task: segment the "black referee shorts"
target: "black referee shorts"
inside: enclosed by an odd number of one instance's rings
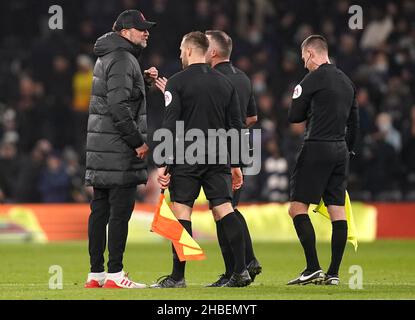
[[[349,166],[349,153],[345,141],[333,142],[311,141],[305,141],[298,155],[296,164],[290,179],[290,202],[296,201],[308,204],[318,204],[323,197],[325,205],[334,205],[343,206],[345,203],[345,196]]]
[[[240,187],[242,188],[236,190],[233,192],[232,203],[232,207],[234,208],[238,206],[239,204],[241,193],[242,190],[240,190],[244,187]]]
[[[171,176],[169,190],[172,203],[173,202],[177,202],[192,207],[200,192],[200,188],[203,187],[207,199],[211,208],[232,201],[232,179],[230,166],[226,165],[196,165],[181,164],[179,165],[174,165],[171,169]]]
[[[232,200],[232,207],[234,208],[238,206],[240,201],[241,193],[244,187],[244,183],[239,189],[233,191]],[[245,177],[243,174],[243,181],[245,181]],[[242,169],[243,169],[242,165],[241,168]]]

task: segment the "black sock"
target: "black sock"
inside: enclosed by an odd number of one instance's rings
[[[331,263],[329,268],[327,272],[330,275],[338,275],[339,269],[342,259],[347,240],[347,232],[348,230],[347,221],[344,220],[332,221],[332,233],[331,248],[332,252]]]
[[[234,266],[234,260],[233,256],[232,249],[229,242],[224,233],[223,228],[221,221],[221,220],[217,221],[216,220],[216,224],[217,236],[220,247],[224,262],[226,270],[225,269],[225,274],[228,278],[232,275]]]
[[[316,271],[321,269],[318,260],[316,248],[316,241],[314,229],[309,217],[308,214],[300,214],[295,216],[293,220],[296,231],[300,241],[303,247],[307,263],[307,271]]]
[[[251,261],[255,259],[252,242],[247,224],[245,219],[238,209],[234,209],[235,213],[242,225],[244,233],[245,246],[246,264],[250,263]]]
[[[178,281],[184,278],[186,262],[185,261],[181,262],[177,254],[173,245],[172,243],[173,263],[173,270],[171,275],[173,279]],[[192,236],[192,232],[191,221],[178,219],[180,220],[178,220],[190,235]]]
[[[234,264],[234,272],[239,273],[246,269],[245,258],[245,244],[243,232],[243,228],[239,220],[234,212],[228,214],[220,220],[223,228],[224,233],[230,244],[232,251],[235,263]]]

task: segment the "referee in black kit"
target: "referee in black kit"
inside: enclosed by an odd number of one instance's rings
[[[200,129],[203,134],[202,138],[208,140],[209,129],[242,129],[240,108],[236,91],[230,82],[220,73],[210,67],[206,62],[205,56],[209,45],[206,35],[201,32],[191,32],[183,37],[180,49],[182,62],[184,70],[176,74],[168,80],[165,90],[165,113],[162,127],[174,133],[173,137],[180,138],[176,130],[177,121],[182,121],[185,133],[192,129]],[[242,184],[242,175],[239,167],[231,168],[229,164],[199,164],[190,164],[185,160],[183,164],[178,160],[183,156],[177,152],[173,155],[174,163],[170,168],[170,173],[166,175],[164,165],[158,169],[158,180],[162,188],[169,187],[172,211],[186,230],[192,235],[191,222],[192,208],[202,186],[209,202],[213,215],[221,221],[222,226],[235,258],[233,273],[229,280],[223,286],[232,287],[241,287],[251,284],[251,279],[245,264],[244,230],[242,225],[231,205],[232,197],[232,189],[239,189]],[[181,263],[173,247],[173,270],[171,274],[164,277],[150,287],[155,288],[181,288],[186,286],[184,274],[186,261]],[[225,157],[227,152],[225,147]],[[208,157],[207,152],[204,157]]]
[[[218,30],[209,30],[204,32],[209,40],[209,47],[206,56],[206,61],[216,70],[225,75],[235,88],[238,95],[241,112],[241,119],[246,128],[248,128],[257,122],[257,109],[251,82],[245,73],[233,66],[230,60],[232,49],[232,39],[225,32]],[[234,191],[232,204],[235,212],[241,223],[244,229],[245,249],[247,269],[253,281],[258,274],[262,272],[262,268],[255,256],[253,248],[252,242],[247,224],[242,214],[237,208],[240,198],[241,188]],[[230,244],[227,240],[220,220],[216,220],[216,225],[218,241],[220,246],[226,269],[224,274],[222,274],[218,280],[208,286],[215,287],[220,286],[228,281],[233,272],[234,260]],[[241,161],[241,167],[246,166]]]
[[[296,231],[304,250],[307,266],[299,277],[289,282],[288,285],[314,283],[332,285],[339,285],[339,269],[347,239],[347,224],[344,205],[350,154],[352,155],[358,128],[358,112],[354,85],[346,75],[329,61],[327,40],[319,35],[310,35],[301,45],[302,56],[305,66],[310,72],[294,90],[292,104],[289,110],[289,122],[296,123],[306,121],[306,130],[303,144],[290,180],[290,202],[289,213],[293,220]],[[331,261],[327,274],[323,272],[320,267],[315,246],[315,233],[307,212],[310,203],[318,204],[322,197],[332,220]]]

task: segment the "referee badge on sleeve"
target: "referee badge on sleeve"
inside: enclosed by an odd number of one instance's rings
[[[294,89],[293,95],[292,98],[295,99],[296,99],[301,96],[302,92],[302,88],[301,85],[297,85]]]
[[[172,101],[172,96],[171,92],[167,91],[166,90],[164,94],[165,100],[165,107],[169,106],[169,105]]]

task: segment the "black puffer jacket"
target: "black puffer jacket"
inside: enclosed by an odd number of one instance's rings
[[[86,154],[86,175],[85,179],[86,185],[102,188],[109,188],[119,186],[132,186],[147,182],[147,167],[145,161],[137,158],[135,149],[143,144],[146,140],[147,125],[146,120],[146,109],[145,84],[137,58],[141,49],[117,34],[111,32],[104,35],[97,40],[94,51],[98,58],[94,68],[94,74],[89,112]]]

